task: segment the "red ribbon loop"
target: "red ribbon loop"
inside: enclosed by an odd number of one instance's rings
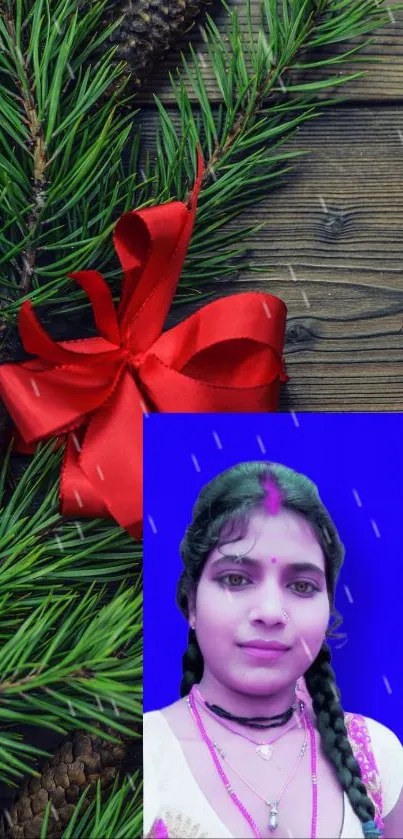
[[[148,411],[180,412],[260,412],[276,410],[280,383],[287,380],[282,359],[287,308],[280,299],[264,293],[240,293],[209,303],[173,329],[162,331],[184,263],[192,231],[203,172],[203,160],[199,150],[197,177],[188,205],[175,201],[124,214],[114,227],[114,245],[122,266],[123,278],[121,299],[116,313],[109,287],[98,271],[81,271],[70,275],[86,292],[91,302],[99,337],[56,343],[40,325],[29,301],[20,306],[19,327],[25,349],[36,357],[20,364],[6,364],[0,367],[0,393],[22,438],[18,450],[32,451],[39,439],[68,434],[61,480],[61,513],[67,517],[113,517],[137,539],[142,534],[142,415]]]

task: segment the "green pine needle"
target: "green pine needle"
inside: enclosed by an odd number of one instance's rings
[[[241,25],[237,9],[231,9],[222,1],[228,12],[228,26],[222,33],[209,15],[203,32],[208,64],[223,101],[219,107],[212,107],[202,70],[201,59],[190,46],[190,61],[182,54],[182,66],[170,80],[178,112],[172,117],[159,98],[154,96],[158,114],[156,170],[156,190],[163,201],[176,195],[183,199],[195,168],[195,148],[200,140],[206,165],[193,236],[179,287],[204,282],[223,275],[222,263],[226,264],[225,276],[230,276],[241,270],[251,270],[251,263],[246,258],[247,248],[236,252],[225,249],[220,232],[228,223],[252,206],[266,198],[269,190],[277,187],[294,167],[283,162],[309,153],[301,148],[290,152],[289,141],[306,121],[320,116],[323,108],[342,102],[342,98],[327,97],[322,93],[363,76],[364,72],[336,74],[336,67],[358,59],[350,57],[371,43],[371,39],[326,58],[314,56],[320,47],[339,44],[389,23],[389,7],[377,0],[339,3],[334,0],[285,0],[279,12],[277,0],[260,0],[261,27],[258,33],[253,31],[250,0],[247,4],[246,23]],[[291,80],[295,71],[312,67],[323,75],[308,82]],[[235,230],[238,243],[250,241],[250,228],[237,223]],[[214,242],[206,235],[210,226],[218,232]],[[186,79],[197,102],[194,106],[185,85]]]
[[[0,577],[0,775],[11,784],[25,773],[34,773],[38,752],[20,740],[18,725],[33,725],[66,734],[75,729],[98,733],[97,724],[135,738],[142,713],[142,629],[141,548],[113,521],[65,521],[60,517],[58,488],[62,450],[55,452],[53,442],[40,445],[10,497],[6,498],[11,444],[0,471]],[[40,498],[37,511],[32,513],[32,504]]]
[[[121,781],[117,776],[111,789],[102,794],[100,780],[96,785],[95,796],[91,794],[90,786],[82,793],[68,824],[61,835],[61,839],[131,839],[141,836],[142,828],[142,803],[141,798],[142,784],[137,772]],[[46,808],[41,834],[41,839],[47,839],[49,823],[52,817],[50,801]],[[86,802],[88,807],[83,808]]]
[[[114,48],[99,60],[98,49],[120,20],[101,33],[99,25],[108,3],[104,0],[82,5],[79,15],[74,0],[8,0],[0,14],[0,104],[3,118],[0,133],[0,190],[3,216],[0,231],[0,304],[2,324],[14,324],[20,304],[28,298],[36,305],[46,304],[47,320],[89,309],[88,298],[65,275],[88,266],[103,271],[118,302],[121,284],[120,268],[112,250],[111,232],[121,212],[187,196],[195,178],[196,146],[201,141],[206,167],[193,236],[174,304],[207,297],[214,277],[230,278],[251,268],[247,247],[234,251],[218,241],[221,230],[283,183],[295,167],[287,162],[309,153],[303,149],[289,150],[289,142],[306,121],[320,116],[323,108],[344,100],[326,94],[366,73],[340,73],[338,68],[358,61],[357,53],[374,41],[372,37],[352,46],[346,43],[390,23],[389,13],[402,8],[402,4],[388,6],[385,0],[286,0],[278,7],[277,0],[260,0],[260,29],[253,32],[250,0],[246,3],[246,22],[223,0],[228,22],[222,33],[208,14],[204,31],[206,57],[223,101],[217,106],[211,104],[200,59],[192,47],[171,82],[177,108],[174,119],[155,95],[158,118],[155,155],[149,154],[139,177],[140,132],[134,128],[134,94],[122,101],[133,109],[123,117],[119,106],[128,80],[124,64],[114,62]],[[250,241],[250,226],[236,223],[237,244]],[[303,69],[314,69],[317,77],[305,82],[300,76]],[[213,225],[218,233],[211,246],[206,232]],[[191,103],[184,81],[189,84],[197,103]],[[323,58],[323,47],[331,48],[334,54]],[[207,249],[211,257],[208,267],[204,261]]]

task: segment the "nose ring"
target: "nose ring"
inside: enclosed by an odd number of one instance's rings
[[[289,617],[285,611],[283,611],[284,616],[287,622],[289,619]]]

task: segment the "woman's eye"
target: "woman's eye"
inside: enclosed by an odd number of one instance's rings
[[[221,577],[220,581],[223,585],[227,585],[234,588],[237,587],[245,587],[241,584],[245,581],[247,585],[249,581],[242,575],[233,573],[234,574],[228,574]]]
[[[298,587],[302,586],[303,587],[310,586],[311,590],[309,591],[299,588],[297,592],[297,593],[302,594],[310,594],[314,592],[314,591],[318,592],[319,588],[312,583],[307,581],[302,581],[302,580],[296,582],[292,584]]]
[[[220,577],[218,581],[222,586],[232,588],[243,588],[251,584],[250,580],[240,573],[230,573]],[[302,596],[309,596],[315,592],[319,592],[320,590],[317,586],[310,582],[301,580],[291,584],[291,586],[296,586],[295,592]]]

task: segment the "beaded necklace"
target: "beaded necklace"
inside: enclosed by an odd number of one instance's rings
[[[235,768],[219,745],[215,741],[213,744],[220,755],[249,789],[259,797],[269,808],[270,813],[269,820],[269,830],[274,831],[278,825],[277,819],[279,803],[284,792],[289,785],[296,773],[300,762],[304,755],[307,747],[307,731],[306,718],[304,721],[304,728],[305,732],[304,737],[304,741],[300,750],[299,755],[293,770],[284,785],[277,799],[273,802],[269,801],[258,791],[254,788],[252,786],[246,778]]]
[[[187,698],[188,708],[210,753],[212,759],[219,776],[232,800],[249,825],[256,839],[263,839],[259,829],[252,817],[234,791],[217,755],[216,747],[208,735],[202,721],[196,705],[193,688]],[[316,839],[317,821],[317,760],[315,735],[314,730],[308,715],[304,709],[304,722],[309,731],[311,759],[312,803],[311,839]],[[271,832],[275,830],[277,826],[278,802],[274,802],[271,806],[270,815],[269,828]]]

